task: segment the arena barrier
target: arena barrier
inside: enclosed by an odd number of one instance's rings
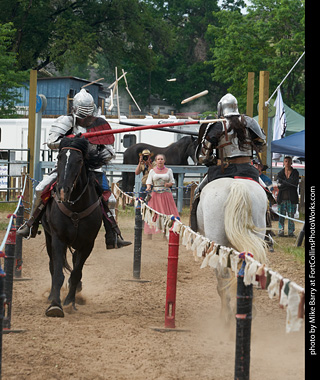
[[[22,260],[22,243],[17,245],[16,233],[17,227],[17,219],[19,223],[23,221],[23,207],[22,200],[28,178],[26,175],[25,177],[22,193],[19,197],[18,204],[14,213],[8,215],[9,221],[5,235],[0,245],[0,377],[1,379],[2,359],[2,341],[3,333],[17,332],[21,332],[24,330],[15,330],[11,329],[12,299],[14,275],[18,273],[17,277],[21,276]]]
[[[185,245],[186,249],[193,251],[195,261],[202,260],[201,268],[209,267],[216,268],[218,264],[224,267],[229,267],[234,273],[238,283],[237,296],[237,309],[236,320],[237,324],[236,341],[235,378],[244,380],[249,378],[251,317],[252,302],[243,302],[251,299],[252,287],[260,285],[261,289],[268,291],[269,298],[279,297],[280,306],[287,309],[286,326],[286,332],[299,331],[304,317],[305,290],[294,282],[282,276],[265,265],[256,261],[251,253],[238,252],[233,249],[216,244],[205,237],[195,232],[172,216],[162,214],[152,209],[141,199],[135,198],[124,193],[115,184],[114,193],[120,204],[135,203],[137,217],[140,213],[142,220],[162,231],[170,241],[170,245],[175,247],[173,252],[169,249],[168,260],[168,273],[167,278],[171,279],[169,289],[167,281],[166,314],[165,327],[175,329],[175,302],[179,244]],[[7,301],[11,298],[6,292],[10,293],[12,301],[12,284],[5,283],[9,277],[13,278],[14,265],[13,264],[12,251],[16,249],[16,216],[20,207],[28,178],[26,175],[22,194],[19,198],[18,205],[14,213],[9,216],[9,224],[4,238],[0,246],[0,300],[0,322],[1,326],[0,347],[0,372],[1,370],[2,346],[2,332],[19,332],[23,330],[2,329],[7,325],[11,326],[11,319],[12,303]],[[136,261],[136,276],[140,276],[141,258],[141,238],[139,248],[138,243],[136,251],[140,253],[140,257]],[[2,268],[1,259],[8,259],[8,264],[5,263],[5,272]],[[142,236],[142,227],[135,229],[135,235],[138,231]],[[240,271],[237,269],[242,262]],[[2,251],[6,244],[6,251]]]
[[[178,256],[177,251],[173,256],[170,252],[170,246],[182,244],[188,249],[192,251],[196,261],[202,259],[201,268],[211,267],[216,269],[218,265],[230,268],[237,279],[237,298],[236,329],[235,379],[244,380],[249,379],[252,311],[252,302],[253,286],[259,286],[268,292],[269,298],[279,297],[279,305],[287,310],[286,321],[286,332],[300,331],[305,313],[305,289],[294,282],[282,276],[277,272],[260,263],[254,259],[252,254],[248,252],[238,252],[233,249],[216,244],[182,223],[175,217],[162,214],[152,209],[141,199],[124,194],[117,184],[114,188],[114,195],[119,200],[119,204],[135,204],[136,214],[140,212],[143,220],[150,225],[163,232],[169,241],[166,306],[165,327],[175,328],[175,302]],[[140,260],[141,258],[141,240],[140,242]]]

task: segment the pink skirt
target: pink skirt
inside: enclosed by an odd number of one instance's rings
[[[149,202],[148,201],[148,206],[154,210],[166,215],[172,215],[179,218],[179,214],[171,192],[165,192],[161,193],[155,192],[151,192],[152,196]],[[157,231],[155,227],[150,227],[146,222],[144,225],[144,230],[145,234],[150,234],[159,233],[163,231],[158,230]]]

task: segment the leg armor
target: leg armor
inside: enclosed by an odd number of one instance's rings
[[[103,210],[103,223],[106,231],[105,238],[106,245],[107,249],[119,248],[130,245],[132,243],[124,240],[122,236],[119,228],[115,219],[115,210],[116,200],[113,194],[108,191],[103,193],[101,199],[102,206]],[[105,200],[106,196],[108,196],[108,201]]]
[[[50,175],[46,177],[36,186],[33,201],[29,220],[27,221],[18,229],[17,234],[28,239],[36,237],[38,231],[39,223],[44,212],[45,208],[45,204],[44,204],[41,196],[46,188],[54,183],[57,177],[57,171],[53,170]]]
[[[190,217],[191,229],[196,232],[197,230],[197,217],[196,212],[197,214],[197,209],[200,199],[200,194],[205,185],[208,183],[208,176],[206,176],[197,187],[195,190],[193,199],[191,213]]]
[[[103,215],[103,222],[106,232],[105,237],[106,245],[107,249],[119,248],[130,245],[132,243],[123,239],[121,232],[119,228],[115,219],[115,215],[116,199],[111,191],[109,186],[108,181],[104,173],[100,172],[96,172],[96,177],[99,184],[102,192],[101,196],[101,200]]]

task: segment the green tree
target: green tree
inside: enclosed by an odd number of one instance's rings
[[[16,30],[15,37],[10,47],[12,51],[18,53],[18,64],[21,69],[30,68],[39,69],[52,63],[61,71],[66,64],[81,64],[96,61],[96,54],[104,52],[109,58],[113,65],[126,55],[135,54],[142,46],[142,37],[149,31],[145,32],[145,9],[147,12],[147,6],[144,2],[137,0],[115,0],[111,1],[89,0],[66,0],[62,1],[54,0],[0,0],[1,11],[0,22],[12,21]],[[151,26],[151,21],[147,21]]]
[[[272,93],[303,52],[305,48],[304,19],[304,1],[298,0],[252,0],[246,14],[242,14],[239,10],[232,11],[224,10],[214,13],[219,21],[218,25],[210,25],[208,29],[208,35],[214,39],[214,44],[211,49],[212,55],[210,62],[214,67],[213,79],[225,83],[228,87],[228,91],[232,92],[238,99],[241,110],[245,110],[246,98],[247,72],[256,72],[255,97],[258,101],[258,80],[260,71],[270,71],[270,94]],[[304,62],[302,59],[281,87],[284,102],[297,111],[304,114]]]
[[[182,106],[180,101],[185,98],[207,89],[209,94],[201,100],[199,111],[205,110],[218,100],[227,88],[218,82],[213,82],[211,78],[213,67],[208,61],[209,55],[210,42],[207,38],[207,26],[216,22],[212,12],[219,9],[217,0],[187,0],[173,1],[155,0],[151,2],[147,1],[145,3],[150,5],[146,19],[150,24],[150,34],[143,40],[146,47],[151,41],[153,48],[136,59],[129,58],[122,62],[126,69],[130,74],[130,87],[143,104],[147,104],[149,80],[151,84],[151,93],[167,101],[182,111],[186,111],[191,107],[195,110],[195,102]],[[176,78],[176,82],[167,82],[171,78]]]
[[[16,69],[17,63],[17,54],[7,51],[8,47],[12,42],[15,31],[11,23],[7,24],[0,24],[0,118],[4,118],[10,115],[11,117],[15,115],[16,105],[19,101],[20,95],[18,91],[18,87],[22,87],[21,83],[28,79],[28,73]]]

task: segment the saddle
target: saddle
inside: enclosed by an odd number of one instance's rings
[[[45,206],[47,204],[52,195],[52,191],[53,191],[55,184],[56,186],[57,181],[55,181],[51,184],[48,184],[43,191],[41,195],[42,202]]]

